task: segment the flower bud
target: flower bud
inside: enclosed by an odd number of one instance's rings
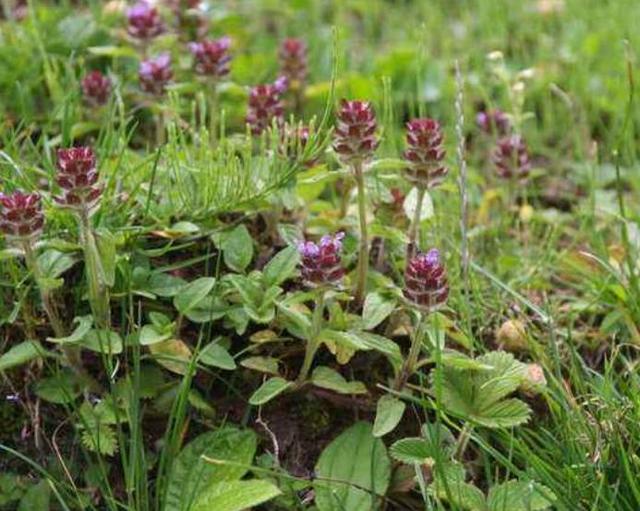
[[[518,320],[507,320],[496,330],[496,341],[500,347],[510,352],[524,351],[528,349],[528,341],[524,324]]]
[[[341,279],[344,275],[345,271],[341,264],[341,259],[342,241],[344,237],[344,233],[338,233],[333,236],[323,236],[319,243],[308,241],[299,242],[298,249],[301,259],[300,264],[302,277],[308,286],[317,286],[335,283]]]
[[[507,135],[512,127],[508,116],[502,110],[497,109],[495,110],[490,110],[479,112],[476,117],[476,124],[482,131],[488,134],[497,134],[501,136]]]
[[[333,148],[343,163],[348,164],[369,159],[377,148],[380,142],[376,135],[377,123],[374,111],[370,102],[357,100],[350,101],[342,99],[337,115],[337,123],[334,133],[334,139]]]
[[[57,164],[58,172],[56,178],[57,183],[62,189],[62,195],[53,198],[58,203],[66,207],[80,210],[85,209],[90,212],[97,204],[103,189],[98,183],[99,176],[96,167],[96,159],[93,150],[88,147],[75,147],[67,149],[59,149],[57,153]]]
[[[521,385],[521,389],[526,392],[539,393],[545,389],[547,382],[543,369],[538,363],[529,363],[524,369],[523,380]]]
[[[166,86],[173,76],[171,65],[171,59],[170,55],[165,53],[158,56],[141,62],[139,68],[139,78],[141,89],[145,92],[156,95],[161,95],[165,90]]]
[[[229,74],[231,57],[229,51],[231,41],[229,37],[223,37],[216,40],[205,40],[201,42],[190,43],[189,48],[195,59],[195,70],[199,75],[211,77],[217,79],[223,78]]]
[[[111,82],[108,77],[97,70],[95,70],[88,73],[82,80],[81,85],[85,101],[90,105],[95,107],[104,104],[108,101],[111,90]]]
[[[298,89],[302,87],[307,77],[307,46],[305,42],[300,39],[292,38],[284,40],[280,47],[279,56],[281,74],[287,78],[293,89]]]
[[[430,312],[436,309],[446,301],[449,291],[448,283],[445,269],[440,260],[439,250],[432,249],[425,253],[418,254],[411,259],[407,265],[405,272],[405,283],[404,294],[406,298],[425,311]]]
[[[502,138],[498,141],[493,153],[492,158],[498,176],[505,179],[524,179],[528,176],[531,169],[531,164],[527,147],[521,136],[517,135],[510,135]]]
[[[265,84],[256,86],[251,89],[248,102],[248,112],[246,117],[246,121],[254,135],[259,135],[272,125],[274,119],[279,125],[283,122],[284,109],[281,98],[283,83],[280,79],[273,84]]]
[[[406,139],[408,147],[403,154],[409,165],[405,173],[406,179],[419,188],[432,188],[440,184],[449,171],[443,162],[446,153],[443,144],[443,134],[439,123],[435,120],[427,118],[415,119],[407,123],[407,132]]]
[[[37,193],[26,194],[20,191],[16,191],[9,195],[0,193],[0,232],[4,233],[7,238],[15,240],[26,239],[37,237],[40,233],[44,224],[44,217],[42,212],[41,199],[40,195]]]
[[[127,11],[127,23],[128,21],[127,31],[129,35],[137,39],[144,40],[148,40],[157,36],[164,31],[164,24],[156,8],[152,6],[146,1],[140,1]]]

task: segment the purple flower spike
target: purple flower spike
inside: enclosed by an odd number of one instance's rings
[[[377,148],[380,142],[376,135],[377,123],[373,107],[369,102],[356,100],[352,101],[342,100],[338,113],[333,146],[334,151],[338,154],[343,163],[348,164],[369,159]]]
[[[307,76],[307,47],[305,42],[299,39],[294,38],[290,38],[284,40],[280,47],[279,56],[281,73],[288,79],[294,89],[298,89],[305,83]]]
[[[523,180],[527,178],[531,169],[531,163],[527,147],[523,138],[519,135],[511,135],[500,139],[495,148],[492,157],[496,172],[499,177],[506,179],[514,179]]]
[[[42,212],[41,199],[40,195],[37,193],[26,194],[20,191],[16,191],[9,195],[0,193],[0,232],[4,233],[7,238],[17,240],[23,240],[36,237],[40,234],[44,223],[44,217]]]
[[[507,135],[511,128],[511,124],[507,115],[502,111],[497,109],[495,110],[490,110],[479,112],[476,117],[476,122],[479,128],[484,132],[488,134],[497,134],[501,136]]]
[[[302,276],[306,283],[311,286],[317,286],[336,283],[344,276],[345,271],[341,264],[342,241],[344,237],[344,233],[338,233],[333,236],[323,236],[319,243],[308,241],[300,241],[297,247],[301,257],[301,270]]]
[[[98,106],[103,105],[108,101],[111,90],[111,80],[97,69],[87,74],[82,80],[81,85],[85,101],[92,106]]]
[[[201,42],[194,42],[189,44],[189,48],[195,59],[195,71],[200,75],[220,79],[225,77],[229,74],[231,57],[229,51],[231,40],[228,36],[215,40],[205,40]]]
[[[163,32],[165,28],[161,18],[156,8],[152,6],[146,1],[140,1],[127,11],[127,23],[128,21],[127,32],[131,36],[141,40],[148,40],[157,36]]]
[[[280,97],[283,91],[283,82],[277,80],[276,83],[260,85],[253,87],[250,92],[248,104],[248,112],[246,117],[246,121],[254,135],[259,135],[272,125],[274,118],[279,125],[283,123],[284,107]]]
[[[166,86],[173,77],[173,73],[171,67],[171,59],[170,55],[165,53],[153,58],[141,62],[139,68],[139,78],[141,89],[149,94],[160,95],[164,93]]]
[[[53,198],[56,202],[66,207],[80,210],[85,209],[90,212],[97,204],[102,193],[102,188],[98,183],[99,176],[96,167],[96,158],[92,149],[88,147],[76,147],[67,149],[58,149],[57,160],[58,173],[56,179],[58,184],[63,190],[62,195]]]
[[[405,272],[405,283],[404,296],[420,308],[428,312],[432,311],[445,302],[448,296],[449,288],[445,269],[440,260],[439,250],[435,249],[431,249],[426,253],[421,253],[413,257],[407,265]]]
[[[407,145],[404,156],[409,165],[405,174],[407,180],[416,186],[427,189],[432,188],[440,184],[448,173],[448,169],[444,164],[445,150],[443,146],[443,134],[439,122],[429,118],[413,119],[407,123],[407,133],[406,137]]]

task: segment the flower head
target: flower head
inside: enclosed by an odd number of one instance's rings
[[[342,100],[337,116],[337,123],[334,134],[333,148],[343,162],[347,164],[369,159],[377,148],[380,142],[376,135],[377,123],[374,110],[370,102],[356,100],[352,101]]]
[[[345,234],[340,232],[331,237],[327,235],[322,237],[319,243],[308,241],[302,241],[298,243],[298,250],[301,257],[301,270],[302,276],[308,285],[314,286],[335,283],[341,279],[344,275],[345,271],[341,264],[342,241]]]
[[[408,147],[403,154],[409,165],[405,174],[407,179],[415,186],[425,188],[432,188],[440,184],[449,171],[443,162],[446,153],[443,144],[443,134],[439,122],[429,118],[419,118],[407,123],[406,141]]]
[[[131,36],[141,40],[147,40],[155,37],[164,31],[164,24],[156,8],[152,6],[144,0],[137,3],[127,11],[127,23],[128,21],[127,31]]]
[[[231,41],[229,37],[223,37],[216,40],[205,40],[201,42],[194,42],[189,44],[189,48],[195,59],[195,69],[197,73],[204,76],[209,76],[218,79],[223,78],[229,74],[231,57],[229,51]]]
[[[142,90],[148,93],[156,95],[161,95],[164,91],[166,86],[173,76],[171,65],[171,58],[169,54],[164,53],[156,57],[141,62],[139,68],[139,79]]]
[[[488,134],[496,134],[503,136],[508,134],[511,128],[511,124],[508,116],[502,111],[497,109],[495,110],[480,111],[476,116],[476,122],[479,128],[484,132]]]
[[[449,288],[445,269],[440,260],[440,255],[438,249],[432,249],[425,253],[420,253],[413,257],[409,262],[405,270],[405,281],[404,296],[420,308],[428,311],[432,311],[445,302],[448,296]]]
[[[59,149],[57,153],[57,164],[58,172],[56,178],[57,183],[62,189],[62,194],[53,200],[64,206],[76,209],[84,209],[91,211],[98,202],[103,189],[98,183],[99,176],[96,167],[96,158],[92,149],[88,147],[76,147],[65,149]]]
[[[531,162],[526,144],[520,135],[510,135],[502,138],[498,141],[493,153],[492,158],[498,176],[505,179],[524,179],[528,176],[531,169]]]
[[[288,38],[283,41],[280,47],[279,55],[281,74],[287,78],[292,85],[292,88],[300,88],[304,83],[307,77],[307,45],[303,40],[295,38]]]
[[[248,102],[248,112],[246,117],[246,121],[254,135],[259,135],[269,127],[270,127],[274,119],[279,124],[283,123],[284,107],[281,100],[281,95],[286,89],[286,81],[278,80],[272,84],[265,84],[256,86],[251,89]]]
[[[82,80],[81,85],[85,101],[93,106],[97,106],[105,104],[108,100],[111,90],[111,80],[97,69],[88,73]]]
[[[0,232],[4,233],[9,239],[25,239],[36,237],[41,231],[44,224],[44,217],[42,212],[41,199],[40,195],[37,193],[26,194],[20,191],[16,191],[9,195],[0,193]]]

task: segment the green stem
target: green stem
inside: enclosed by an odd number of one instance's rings
[[[85,258],[85,267],[88,289],[89,300],[96,326],[100,329],[109,329],[111,321],[110,315],[109,290],[101,283],[100,272],[100,268],[101,262],[94,233],[91,224],[88,211],[85,207],[80,213],[79,217],[80,221],[80,236]]]
[[[360,240],[357,273],[357,281],[355,295],[355,304],[362,304],[366,287],[367,276],[369,261],[369,249],[366,214],[366,194],[363,167],[362,162],[359,161],[354,164],[353,168],[357,185],[357,194],[360,229]]]
[[[420,319],[412,337],[409,353],[400,371],[397,375],[393,388],[398,391],[402,390],[409,378],[417,368],[418,360],[422,347],[422,339],[427,318],[427,314],[421,313]]]
[[[315,355],[320,345],[319,334],[322,328],[325,305],[325,289],[318,289],[318,296],[312,320],[312,325],[310,335],[305,348],[305,355],[301,369],[297,379],[297,385],[300,386],[306,382]]]
[[[215,145],[217,139],[218,107],[218,96],[216,82],[214,81],[209,81],[208,84],[212,89],[208,91],[209,105],[209,131],[210,141],[211,145]]]
[[[407,259],[411,259],[417,251],[418,247],[418,235],[422,212],[422,206],[426,192],[426,188],[419,186],[417,189],[417,202],[409,232],[409,243],[407,249]]]

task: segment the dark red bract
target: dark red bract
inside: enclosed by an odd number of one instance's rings
[[[404,293],[405,297],[419,307],[427,311],[432,311],[445,302],[448,296],[449,290],[445,268],[440,261],[439,251],[436,249],[432,249],[425,253],[421,253],[415,256],[409,261],[405,270],[405,284]]]
[[[519,135],[511,135],[500,139],[497,143],[492,155],[492,159],[498,176],[505,179],[516,179],[520,180],[525,179],[529,175],[531,168],[531,164],[528,150],[524,139]]]
[[[369,102],[356,100],[352,101],[342,100],[337,115],[337,123],[334,134],[333,149],[344,163],[351,163],[369,159],[377,148],[379,144],[379,140],[376,134],[377,124],[375,113],[372,106]]]
[[[145,1],[140,1],[127,11],[127,23],[128,21],[127,32],[133,37],[143,40],[147,40],[156,37],[164,31],[164,24],[156,8],[155,8]]]
[[[99,71],[95,70],[88,73],[82,80],[81,85],[85,101],[93,106],[97,106],[105,104],[108,100],[111,92],[111,82],[108,77]]]
[[[18,239],[23,238],[30,238],[39,235],[44,224],[44,217],[42,212],[41,199],[40,195],[37,193],[26,194],[20,191],[16,191],[8,195],[0,193],[0,232],[4,233],[8,238]]]
[[[432,188],[440,184],[448,172],[448,168],[442,163],[446,153],[443,144],[443,134],[439,122],[429,118],[418,118],[407,123],[406,141],[408,146],[404,153],[404,157],[408,161],[409,165],[406,171],[406,176],[409,181],[416,186],[424,188]]]
[[[300,39],[294,38],[290,38],[284,40],[280,47],[279,56],[281,74],[287,78],[293,87],[299,88],[305,81],[307,77],[307,47],[305,42]]]
[[[282,124],[284,112],[284,107],[281,100],[281,95],[286,89],[286,82],[279,79],[273,84],[265,84],[256,86],[251,89],[248,102],[248,112],[246,117],[246,121],[254,135],[258,135],[271,126],[274,120],[278,124]]]
[[[139,78],[141,89],[149,94],[160,95],[164,93],[167,84],[169,83],[173,76],[171,65],[171,58],[169,54],[162,54],[157,57],[142,61],[139,67]]]
[[[189,48],[195,59],[195,69],[198,74],[219,79],[229,75],[231,58],[229,51],[231,41],[229,37],[223,37],[216,40],[206,40],[199,42],[190,43]]]
[[[341,264],[342,239],[344,238],[344,233],[338,233],[333,236],[323,236],[319,243],[308,241],[303,241],[298,244],[298,248],[301,258],[300,264],[302,277],[307,284],[313,286],[336,283],[344,276],[345,271]]]
[[[57,155],[57,162],[58,172],[56,178],[57,183],[62,189],[62,195],[54,197],[55,201],[64,206],[81,209],[85,208],[90,210],[97,204],[102,192],[102,187],[97,184],[99,176],[96,167],[96,158],[92,149],[88,147],[76,147],[67,149],[59,149]]]

